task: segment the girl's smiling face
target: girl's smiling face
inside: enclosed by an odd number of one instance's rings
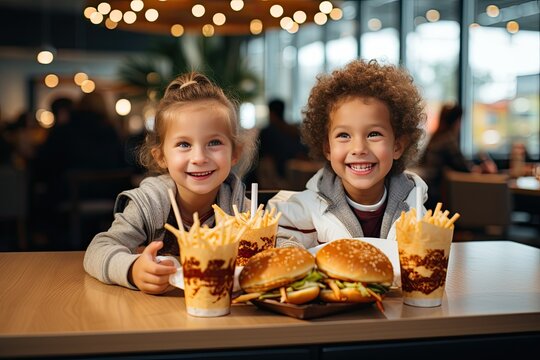
[[[162,149],[156,157],[161,166],[167,168],[169,173],[175,182],[182,197],[194,197],[206,195],[213,199],[217,195],[220,185],[225,181],[237,159],[231,138],[230,121],[227,109],[216,101],[202,101],[191,104],[184,104],[168,120],[167,128]]]
[[[330,121],[328,135],[328,143],[325,150],[325,155],[335,172],[342,180],[344,188],[348,196],[355,202],[368,205],[377,203],[383,197],[385,176],[391,171],[393,160],[399,159],[403,152],[403,145],[400,141],[395,139],[388,108],[384,102],[374,98],[361,98],[357,97],[348,99],[339,105],[330,115]]]

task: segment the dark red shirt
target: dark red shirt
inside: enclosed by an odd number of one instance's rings
[[[369,237],[380,238],[381,227],[383,218],[387,203],[385,200],[385,203],[378,209],[374,211],[362,211],[351,207],[353,211],[358,219],[361,225],[363,233],[365,237]]]

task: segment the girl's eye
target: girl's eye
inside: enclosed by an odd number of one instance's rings
[[[368,137],[372,137],[381,136],[383,135],[379,132],[377,131],[373,131],[369,133],[368,136]]]
[[[216,146],[221,145],[223,144],[221,140],[216,139],[209,141],[209,146]]]
[[[190,146],[190,144],[186,142],[179,142],[177,145],[178,147],[183,148],[189,148]]]
[[[344,133],[341,133],[337,134],[336,138],[350,138],[349,134],[342,132]]]

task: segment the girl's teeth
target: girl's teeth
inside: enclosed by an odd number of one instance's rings
[[[208,175],[212,173],[211,171],[207,171],[207,172],[194,173],[190,173],[194,176],[204,176]]]

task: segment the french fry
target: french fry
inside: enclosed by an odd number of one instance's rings
[[[431,210],[431,209],[426,212],[422,218],[421,221],[443,228],[451,228],[455,222],[460,216],[460,213],[455,213],[449,220],[448,215],[451,213],[447,210],[442,211],[442,203],[438,202],[434,211]],[[411,208],[409,212],[401,211],[400,217],[397,221],[396,226],[406,232],[412,232],[418,230],[419,223],[416,219],[416,208]]]
[[[439,201],[436,205],[436,207],[433,213],[433,216],[436,217],[437,217],[442,207],[442,203],[440,202]]]
[[[445,228],[450,228],[453,224],[460,216],[460,214],[459,213],[455,213],[450,220],[446,223]]]

